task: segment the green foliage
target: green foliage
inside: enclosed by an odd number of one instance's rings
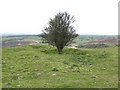
[[[65,88],[113,88],[117,88],[118,86],[118,48],[116,47],[101,48],[89,49],[72,49],[66,48],[63,50],[63,54],[59,55],[55,50],[55,47],[53,47],[49,45],[29,45],[25,46],[16,47],[8,48],[3,48],[2,53],[2,67],[2,74],[3,72],[2,79],[2,84],[3,88]]]
[[[61,53],[63,48],[76,37],[78,36],[75,32],[75,30],[73,26],[71,24],[75,21],[73,16],[71,17],[68,13],[64,12],[64,13],[59,12],[52,20],[51,18],[48,25],[49,26],[44,28],[46,29],[44,29],[42,34],[41,35],[42,37],[48,41],[48,43],[54,46],[56,46],[59,53],[60,55]]]

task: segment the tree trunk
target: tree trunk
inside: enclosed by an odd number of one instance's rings
[[[62,50],[60,47],[57,47],[58,53],[61,54]]]

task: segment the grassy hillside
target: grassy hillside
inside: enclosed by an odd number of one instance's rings
[[[118,48],[116,47],[103,48],[87,49],[70,49],[66,48],[64,49],[62,54],[60,55],[57,53],[55,47],[50,46],[46,45],[28,45],[26,46],[15,47],[9,48],[3,48],[3,52],[2,50],[3,55],[2,60],[3,68],[3,87],[27,88],[57,88],[101,88],[114,88],[118,87],[118,52]]]
[[[2,70],[2,59],[1,61],[2,57],[2,49],[0,47],[0,90],[2,87],[2,72],[1,74]]]

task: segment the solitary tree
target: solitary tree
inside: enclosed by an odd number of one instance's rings
[[[42,34],[40,35],[45,39],[46,39],[49,44],[56,46],[59,53],[60,55],[62,51],[65,46],[69,43],[76,37],[79,35],[75,33],[75,31],[74,27],[71,25],[74,21],[75,23],[74,16],[70,16],[67,12],[62,12],[64,13],[59,12],[53,19],[50,19],[50,20],[47,27],[45,27]]]

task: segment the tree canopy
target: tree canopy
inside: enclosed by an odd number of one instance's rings
[[[41,30],[44,32],[40,35],[45,39],[46,39],[48,43],[54,46],[56,46],[59,53],[60,55],[62,51],[65,46],[69,43],[76,37],[79,35],[77,34],[76,33],[74,27],[73,28],[72,23],[76,22],[75,21],[74,16],[70,16],[67,12],[62,12],[64,13],[59,12],[53,19],[50,19],[49,23],[48,21],[48,26],[43,29],[45,30]]]

